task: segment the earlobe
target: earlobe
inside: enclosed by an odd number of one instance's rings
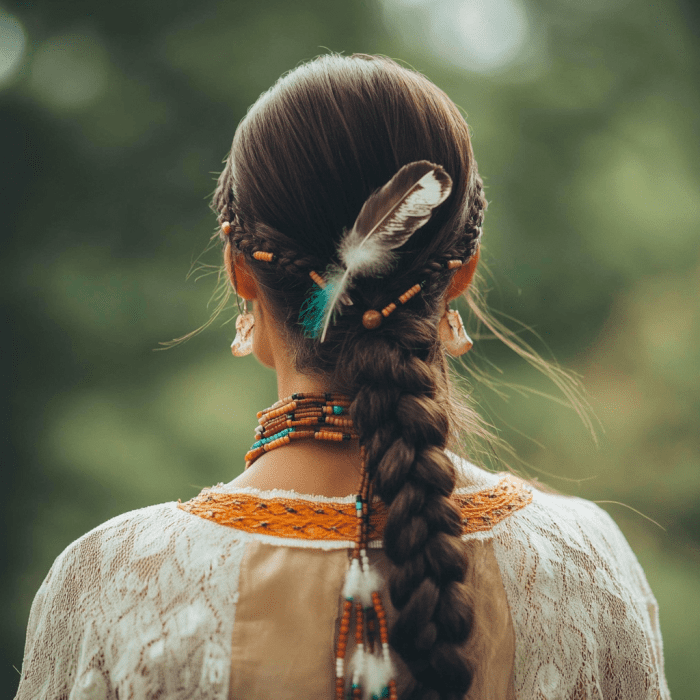
[[[469,286],[473,279],[479,258],[480,250],[478,247],[474,253],[465,265],[464,265],[456,272],[447,288],[446,295],[446,300],[449,302],[462,294]]]
[[[226,270],[230,281],[234,289],[239,296],[246,300],[251,301],[257,299],[257,286],[254,278],[250,272],[243,255],[234,256],[231,244],[227,242],[224,254],[224,258]]]

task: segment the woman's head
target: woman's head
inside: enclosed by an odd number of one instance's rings
[[[382,57],[328,55],[306,64],[282,77],[269,91],[262,95],[239,126],[213,202],[222,220],[234,221],[233,243],[244,254],[271,308],[296,347],[300,368],[315,371],[332,372],[340,345],[360,331],[362,311],[385,304],[425,277],[433,278],[424,298],[430,308],[420,305],[420,312],[431,316],[452,275],[435,273],[441,260],[468,256],[474,249],[485,205],[472,153],[468,127],[454,103],[425,77]],[[453,180],[452,195],[402,250],[396,270],[385,280],[367,279],[357,286],[358,303],[346,308],[324,344],[304,342],[298,315],[313,286],[308,270],[322,271],[337,258],[337,245],[345,229],[350,228],[367,197],[393,177],[401,166],[421,159],[441,165]],[[272,250],[279,258],[274,266],[249,258],[252,250]],[[384,330],[400,326],[405,313],[397,313]]]
[[[376,493],[389,505],[389,514],[384,536],[385,552],[394,565],[390,582],[392,603],[400,613],[390,640],[411,670],[424,697],[435,691],[442,697],[462,697],[471,683],[472,669],[464,648],[473,623],[465,580],[469,564],[461,542],[461,517],[449,498],[455,484],[455,469],[444,451],[455,420],[450,404],[444,353],[439,343],[437,326],[444,309],[446,291],[454,273],[446,268],[446,260],[471,258],[476,252],[486,203],[473,157],[467,123],[447,96],[423,76],[382,57],[327,55],[293,70],[258,99],[237,130],[213,203],[221,222],[232,222],[231,233],[224,237],[234,260],[244,261],[296,360],[297,369],[327,377],[329,388],[346,392],[355,398],[350,413],[366,451],[367,466]],[[330,327],[325,342],[306,337],[299,316],[315,285],[308,272],[321,272],[337,261],[337,247],[343,233],[352,226],[366,198],[390,180],[403,165],[421,160],[441,165],[453,182],[450,196],[398,252],[395,268],[383,277],[361,277],[349,291],[351,302]],[[366,310],[382,308],[417,283],[423,283],[422,291],[373,330],[364,329],[361,317]],[[252,258],[255,250],[275,253],[273,264]]]

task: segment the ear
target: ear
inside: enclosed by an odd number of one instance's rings
[[[224,254],[224,260],[227,273],[230,281],[237,294],[246,300],[253,300],[257,298],[257,285],[253,276],[249,269],[244,257],[242,254],[234,256],[231,244],[227,242]]]
[[[478,247],[467,263],[458,270],[453,277],[446,291],[446,299],[448,302],[454,299],[463,293],[471,283],[473,279],[479,258],[480,252],[480,248]]]

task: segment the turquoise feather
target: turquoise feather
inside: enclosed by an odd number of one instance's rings
[[[311,294],[305,301],[301,307],[299,321],[304,330],[304,336],[308,338],[318,338],[320,334],[326,310],[333,295],[335,290],[335,286],[331,281],[323,288],[313,285]]]

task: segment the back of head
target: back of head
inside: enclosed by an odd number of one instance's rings
[[[453,464],[444,451],[454,425],[444,354],[436,330],[452,273],[446,263],[454,259],[465,260],[476,252],[486,204],[471,148],[468,127],[454,103],[426,78],[383,57],[326,55],[286,74],[255,103],[237,130],[231,152],[213,201],[221,221],[233,223],[227,242],[246,259],[273,314],[285,333],[299,369],[326,376],[331,388],[353,396],[351,415],[363,446],[374,491],[390,507],[384,535],[384,551],[393,564],[390,585],[391,601],[400,614],[391,631],[391,644],[407,664],[417,681],[414,697],[462,698],[472,682],[472,665],[464,649],[472,628],[472,613],[465,579],[469,563],[461,539],[461,516],[450,499],[456,480]],[[349,291],[350,302],[332,324],[324,342],[306,336],[299,317],[315,285],[308,272],[322,272],[337,261],[339,240],[354,222],[368,197],[392,178],[403,165],[423,159],[442,166],[453,182],[451,195],[397,253],[395,266],[388,275],[359,278]],[[365,310],[382,308],[418,282],[423,291],[384,320],[379,328],[367,330],[361,321]],[[262,250],[275,253],[275,264],[258,261],[251,253]]]

